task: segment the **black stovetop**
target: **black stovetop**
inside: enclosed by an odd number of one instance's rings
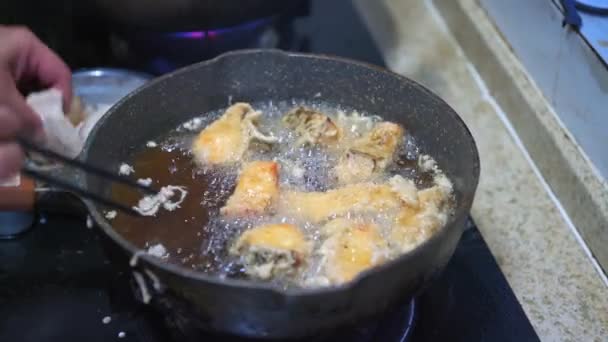
[[[94,231],[86,227],[85,218],[41,213],[39,222],[26,234],[15,240],[0,241],[0,341],[85,341],[89,342],[106,341],[162,342],[179,340],[165,327],[163,319],[133,299],[127,277],[114,270],[104,256]],[[536,334],[474,223],[470,222],[445,272],[413,303],[406,304],[378,321],[342,332],[327,340],[369,341],[538,341]],[[300,43],[282,46],[287,49],[338,55],[383,65],[382,57],[350,1],[342,0],[312,0],[310,14],[295,21],[295,32]],[[226,340],[208,335],[205,341]],[[112,321],[105,325],[101,320],[108,315]],[[338,21],[340,29],[332,28]],[[124,332],[124,338],[117,337],[120,332]]]
[[[182,341],[172,338],[172,332],[165,328],[162,319],[132,298],[130,286],[123,274],[118,274],[104,257],[95,232],[87,227],[83,218],[68,217],[56,214],[45,218],[19,239],[0,241],[0,337],[0,341],[44,342],[49,341],[85,341],[90,342],[118,340],[118,334],[124,331],[125,337],[120,341],[147,342]],[[476,227],[470,221],[453,257],[442,275],[413,304],[405,305],[378,321],[354,328],[328,340],[365,341],[538,341],[535,333]],[[206,341],[226,341],[226,338],[210,337]],[[112,318],[109,324],[101,323],[105,316]]]

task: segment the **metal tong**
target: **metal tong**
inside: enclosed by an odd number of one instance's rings
[[[60,162],[68,166],[80,169],[86,173],[95,175],[109,182],[113,182],[121,184],[143,192],[147,194],[156,194],[159,192],[151,187],[140,184],[130,179],[80,161],[69,158],[57,153],[41,147],[23,138],[17,138],[17,141],[24,150],[28,152],[34,152],[46,157]],[[59,179],[32,168],[25,164],[21,170],[22,173],[34,179],[46,182],[50,184],[74,193],[80,196],[91,200],[98,203],[121,211],[134,216],[141,216],[141,214],[132,208],[84,188],[82,188],[65,180]]]

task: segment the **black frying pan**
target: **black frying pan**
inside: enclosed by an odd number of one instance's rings
[[[229,53],[212,60],[190,66],[155,80],[120,101],[99,122],[87,142],[81,158],[95,165],[115,165],[130,158],[139,147],[198,114],[224,108],[229,100],[250,102],[298,99],[311,99],[319,92],[325,101],[380,115],[385,119],[400,123],[417,139],[422,152],[430,154],[453,181],[457,203],[455,214],[444,229],[418,248],[393,261],[362,273],[353,282],[335,288],[281,290],[264,284],[232,279],[223,280],[177,266],[164,263],[147,255],[141,257],[138,268],[151,270],[161,281],[164,288],[157,292],[149,282],[153,305],[164,310],[179,325],[195,326],[201,329],[250,337],[284,338],[305,336],[375,315],[414,297],[443,269],[452,255],[462,233],[478,182],[479,172],[478,154],[473,138],[464,123],[449,105],[422,86],[406,78],[376,67],[340,58],[273,51],[250,50]],[[137,249],[114,231],[97,205],[85,200],[92,216],[101,229],[108,249],[115,260],[124,266]],[[90,190],[108,194],[108,189],[98,179],[85,177],[83,181]]]

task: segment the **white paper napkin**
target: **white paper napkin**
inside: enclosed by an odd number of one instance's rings
[[[91,130],[97,122],[105,113],[109,109],[110,105],[100,105],[93,107],[85,105],[84,120],[74,126],[66,116],[62,108],[62,93],[56,89],[49,89],[44,91],[30,94],[26,100],[36,113],[41,117],[46,137],[45,144],[46,148],[71,158],[76,158],[81,151],[87,137]]]

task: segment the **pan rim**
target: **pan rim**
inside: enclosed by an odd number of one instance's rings
[[[269,283],[220,277],[189,269],[180,265],[165,262],[160,259],[146,253],[141,252],[146,250],[138,248],[126,239],[122,237],[102,215],[96,204],[89,200],[83,200],[91,216],[104,233],[132,256],[138,253],[138,258],[165,272],[196,281],[206,282],[213,285],[267,292],[283,298],[295,298],[325,295],[352,290],[356,288],[373,274],[395,266],[407,259],[416,258],[423,248],[441,238],[447,231],[448,227],[461,219],[463,215],[468,215],[479,183],[480,167],[479,152],[472,133],[461,117],[447,102],[423,85],[409,78],[382,67],[368,63],[347,58],[325,54],[292,52],[275,49],[242,49],[224,53],[214,58],[189,65],[154,79],[130,93],[112,106],[97,123],[89,135],[79,158],[87,160],[90,148],[99,129],[123,104],[143,90],[153,86],[167,79],[181,75],[194,68],[210,66],[230,57],[257,54],[280,56],[286,58],[302,58],[335,61],[372,70],[397,79],[401,82],[411,84],[427,93],[431,97],[448,109],[445,115],[449,115],[461,126],[471,142],[475,161],[471,167],[473,175],[473,195],[457,206],[459,213],[451,215],[446,223],[438,232],[410,251],[406,252],[387,262],[363,271],[350,281],[339,285],[305,288],[281,288]]]

